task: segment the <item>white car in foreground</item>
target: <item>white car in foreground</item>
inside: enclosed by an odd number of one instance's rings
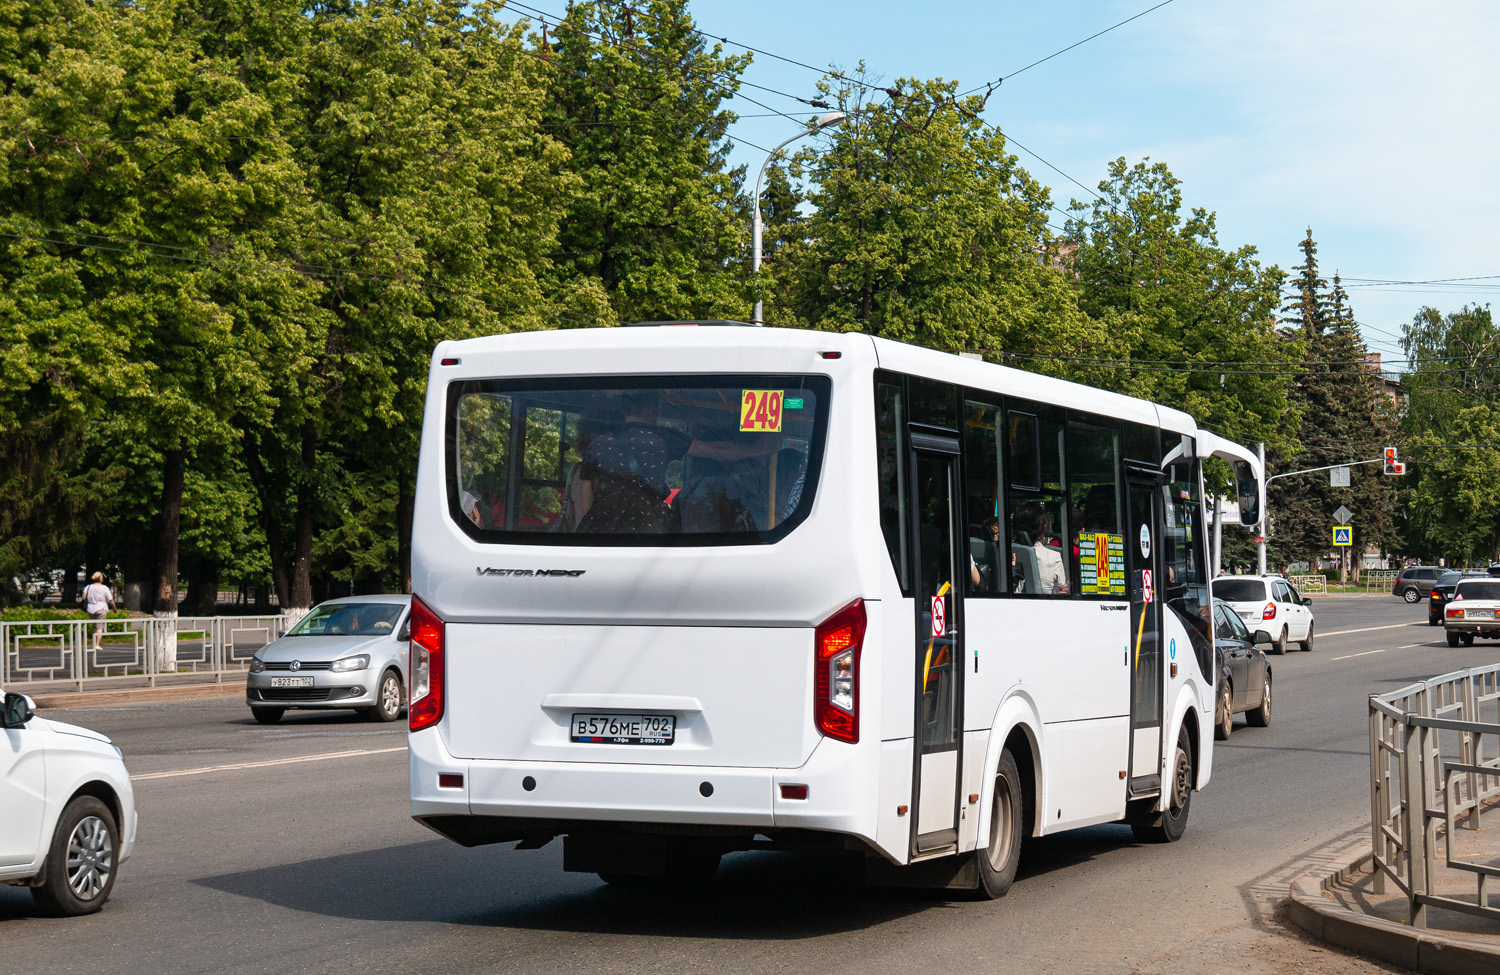
[[[119,868],[132,852],[137,824],[132,787],[120,750],[101,734],[77,726],[34,716],[34,703],[22,694],[5,694],[0,709],[0,884],[28,885],[38,906],[51,915],[70,916],[97,912],[109,895]]]
[[[1500,639],[1500,579],[1488,578],[1467,578],[1458,580],[1453,596],[1444,609],[1444,623],[1448,647],[1471,646],[1476,637]]]
[[[1314,619],[1308,598],[1300,596],[1283,577],[1245,575],[1241,576],[1222,576],[1212,581],[1212,593],[1215,598],[1222,600],[1238,615],[1252,635],[1257,631],[1269,634],[1272,641],[1270,653],[1285,654],[1289,642],[1297,642],[1303,651],[1312,651],[1314,638]]]

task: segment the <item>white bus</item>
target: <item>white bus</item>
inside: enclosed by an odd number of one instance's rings
[[[429,381],[414,516],[409,786],[412,817],[463,845],[513,841],[528,849],[563,835],[564,867],[614,880],[706,878],[728,851],[826,846],[864,852],[873,878],[1004,894],[1015,874],[1021,838],[1123,820],[1142,838],[1171,842],[1185,829],[1192,792],[1210,781],[1216,695],[1208,602],[1201,459],[1216,454],[1237,464],[1242,517],[1253,523],[1264,492],[1253,454],[1198,428],[1187,414],[1141,400],[867,335],[730,327],[636,327],[537,332],[443,343],[435,351]]]

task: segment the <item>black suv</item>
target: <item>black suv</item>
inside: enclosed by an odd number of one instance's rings
[[[1431,591],[1432,585],[1445,570],[1435,566],[1414,566],[1403,570],[1395,581],[1392,592],[1406,601],[1413,604],[1418,602]]]

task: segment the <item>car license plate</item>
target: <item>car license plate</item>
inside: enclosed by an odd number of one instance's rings
[[[571,718],[570,737],[573,742],[613,744],[670,745],[674,741],[675,715],[664,715],[576,713]]]
[[[1494,619],[1494,610],[1490,609],[1474,609],[1472,610],[1467,610],[1465,614],[1466,618],[1473,619]]]
[[[274,688],[307,687],[312,687],[314,683],[314,677],[310,676],[280,677],[272,677],[270,680],[270,686]]]

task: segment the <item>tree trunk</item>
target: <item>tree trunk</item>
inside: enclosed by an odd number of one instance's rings
[[[398,495],[396,509],[396,515],[398,542],[398,567],[402,593],[412,593],[411,557],[412,527],[414,512],[414,502],[413,479],[407,471],[398,474],[397,483]]]
[[[64,607],[71,607],[79,601],[79,591],[77,583],[78,566],[76,563],[68,565],[63,568],[63,576],[60,587],[60,605]]]
[[[188,574],[188,589],[183,601],[184,607],[189,614],[195,616],[216,616],[218,599],[220,568],[217,562],[210,558],[198,558],[191,563]]]
[[[301,456],[303,469],[299,478],[292,570],[291,589],[288,600],[282,605],[283,613],[291,612],[299,616],[311,608],[312,602],[310,571],[310,555],[314,532],[313,509],[313,470],[316,453],[314,436],[309,433],[304,434]]]
[[[181,504],[184,488],[187,450],[179,441],[179,446],[164,452],[163,484],[158,527],[156,574],[153,613],[161,622],[157,628],[154,643],[156,673],[175,673],[177,668],[177,643],[175,623],[168,622],[177,617],[179,544]]]
[[[289,605],[290,594],[281,526],[273,513],[272,492],[268,474],[259,453],[259,441],[255,435],[247,431],[242,439],[244,457],[251,480],[256,489],[259,505],[262,528],[266,538],[268,555],[271,566],[274,591],[280,608]],[[262,597],[257,596],[257,605],[261,605]]]
[[[153,606],[153,613],[158,616],[175,616],[177,612],[180,514],[184,488],[187,451],[185,447],[179,446],[164,453],[163,483],[158,526],[156,572]]]
[[[123,605],[125,609],[136,612],[144,612],[149,606],[149,594],[153,571],[148,562],[145,540],[138,526],[132,525],[126,527],[121,569],[122,575]]]

